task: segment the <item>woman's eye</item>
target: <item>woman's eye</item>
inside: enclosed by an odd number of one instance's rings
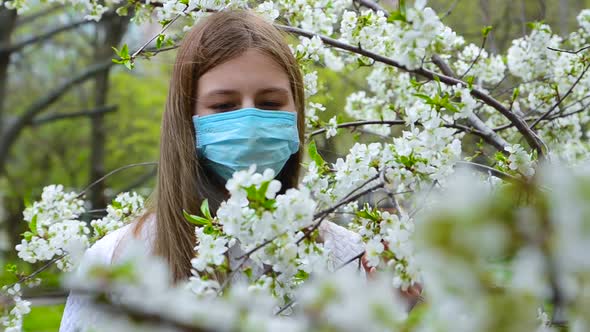
[[[235,107],[235,104],[233,103],[218,103],[220,104],[216,104],[210,107],[213,109],[218,110],[226,110],[231,109]]]
[[[282,106],[282,103],[273,101],[266,101],[259,104],[263,107],[260,107],[264,109],[267,108],[278,108]]]

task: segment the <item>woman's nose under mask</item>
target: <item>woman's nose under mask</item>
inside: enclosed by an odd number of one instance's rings
[[[270,110],[262,110],[255,108],[245,108],[238,110],[202,116],[194,115],[193,120],[196,133],[196,147],[198,156],[204,158],[208,167],[215,172],[226,181],[230,178],[234,172],[246,169],[252,164],[256,164],[259,173],[268,168],[275,170],[275,175],[280,172],[292,154],[296,153],[299,149],[299,136],[297,126],[297,114],[293,112]]]

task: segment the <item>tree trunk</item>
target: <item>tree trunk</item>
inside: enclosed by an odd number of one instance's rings
[[[102,21],[97,28],[96,61],[101,62],[109,59],[113,57],[112,45],[117,47],[125,33],[129,22],[128,17],[121,17],[113,13],[108,14],[117,16],[105,21]],[[105,117],[106,113],[99,113],[90,117],[91,125],[91,135],[90,139],[91,143],[89,183],[92,183],[105,175],[105,145],[106,138]],[[94,107],[106,107],[108,95],[110,67],[96,75],[95,86]],[[105,193],[105,181],[102,181],[90,189],[88,195],[93,209],[103,208],[107,205]]]
[[[0,134],[5,127],[4,120],[6,117],[4,113],[5,101],[8,76],[7,77],[7,72],[10,60],[10,52],[0,52]],[[0,6],[0,45],[9,45],[11,41],[11,36],[14,30],[17,16],[15,10],[9,10],[3,6]]]
[[[570,20],[569,13],[569,0],[559,0],[559,30],[560,35],[565,36],[569,31],[569,18]]]
[[[479,0],[480,8],[484,25],[488,26],[492,25],[491,13],[489,4],[488,0]],[[497,43],[496,43],[494,31],[497,27],[493,27],[494,29],[489,32],[487,39],[487,44],[491,52],[497,54],[498,52]]]

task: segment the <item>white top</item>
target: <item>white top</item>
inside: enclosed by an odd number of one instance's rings
[[[325,248],[329,249],[330,253],[330,257],[335,267],[339,267],[364,251],[364,245],[360,236],[352,231],[328,221],[323,221],[319,228],[320,234],[323,239]],[[70,291],[62,318],[59,332],[73,332],[83,330],[85,327],[94,325],[98,326],[101,324],[97,324],[98,316],[89,317],[90,314],[85,308],[90,305],[91,299],[87,296],[79,294]],[[87,261],[100,262],[106,264],[110,264],[118,258],[112,256],[119,245],[125,245],[125,241],[120,241],[128,236],[132,236],[133,224],[129,224],[107,235],[95,243],[86,251],[82,260]],[[141,237],[151,249],[155,235],[155,217],[147,220],[144,228],[142,226]],[[347,268],[351,269],[359,265],[352,263]]]

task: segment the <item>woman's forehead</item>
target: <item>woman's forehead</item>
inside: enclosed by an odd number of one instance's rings
[[[271,56],[256,50],[248,50],[240,55],[212,68],[200,77],[198,83],[198,96],[204,96],[219,93],[227,93],[231,91],[246,93],[251,92],[260,93],[258,92],[286,91],[290,94],[290,83],[288,75],[285,71]]]

